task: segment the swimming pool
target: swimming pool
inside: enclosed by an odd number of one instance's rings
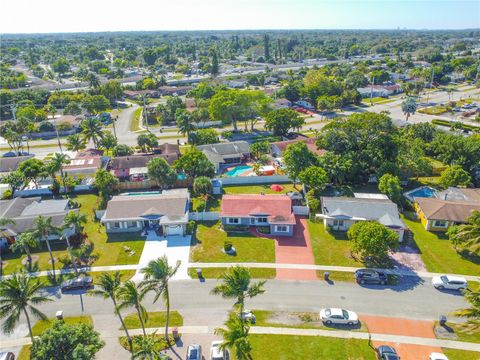
[[[229,177],[234,177],[239,176],[248,171],[252,170],[252,166],[247,165],[243,165],[241,166],[237,166],[234,168],[226,172],[225,175]]]
[[[404,195],[408,200],[413,201],[415,197],[432,198],[436,197],[437,196],[437,192],[436,190],[432,188],[427,186],[423,186],[404,193]]]

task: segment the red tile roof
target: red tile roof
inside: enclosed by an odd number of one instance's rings
[[[323,149],[317,149],[316,143],[316,139],[312,138],[308,138],[304,139],[299,139],[276,142],[273,142],[272,145],[276,145],[279,150],[283,153],[288,145],[296,143],[300,141],[305,142],[307,146],[308,149],[319,156],[321,156],[327,151]]]
[[[224,195],[222,199],[221,214],[222,217],[247,217],[255,215],[266,215],[270,223],[287,224],[295,224],[295,218],[292,209],[292,203],[290,198],[285,195],[262,195],[244,194],[242,195]]]

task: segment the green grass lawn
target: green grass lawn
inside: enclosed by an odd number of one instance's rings
[[[362,103],[368,105],[370,105],[370,103],[377,104],[382,104],[389,103],[395,101],[395,99],[384,98],[380,97],[373,97],[370,101],[370,98],[366,98],[362,99]]]
[[[166,323],[166,311],[161,311],[159,312],[148,312],[148,319],[145,323],[145,328],[151,328],[164,327]],[[141,328],[141,323],[136,312],[127,315],[124,319],[127,329],[137,329]],[[176,327],[183,326],[183,318],[179,312],[175,311],[170,311],[169,327]],[[120,330],[123,330],[123,327],[120,327]]]
[[[339,330],[343,330],[367,332],[368,330],[362,322],[358,327],[342,326],[338,326],[334,327],[330,326],[326,326],[322,323],[318,312],[296,312],[278,311],[256,310],[252,310],[256,318],[256,322],[255,326],[276,327],[298,328],[309,329]]]
[[[220,211],[221,205],[221,196],[217,195],[213,195],[215,196],[209,196],[207,203],[207,206],[206,211]],[[205,201],[203,197],[195,197],[193,198],[192,199],[192,211],[196,212],[200,212],[204,210],[205,202]]]
[[[316,223],[308,221],[308,228],[310,235],[312,248],[315,259],[315,263],[319,265],[332,265],[357,267],[362,266],[362,263],[355,260],[350,257],[351,244],[344,232],[336,232],[332,234],[327,232],[322,222]]]
[[[232,233],[228,234],[219,228],[219,222],[197,222],[195,241],[191,251],[191,258],[193,262],[275,262],[275,257],[274,240],[265,238],[259,238],[254,236],[249,233]],[[233,256],[225,254],[223,251],[224,241],[228,239],[236,250],[237,254]]]
[[[270,268],[249,268],[252,278],[265,279],[272,279],[276,277],[276,269]],[[202,274],[204,278],[209,279],[218,279],[228,268],[202,268]],[[197,268],[189,268],[188,271],[189,276],[193,279],[198,279],[198,275],[196,269]]]
[[[469,259],[457,253],[446,235],[442,233],[433,233],[425,230],[422,224],[418,221],[403,217],[404,222],[413,233],[415,242],[420,250],[422,259],[424,262],[428,271],[432,272],[447,273],[452,273],[470,275],[476,275],[480,274],[480,259]]]
[[[39,336],[46,330],[52,327],[54,322],[57,319],[51,318],[53,319],[44,320],[40,320],[36,322],[32,328],[32,332],[34,336]],[[91,316],[81,316],[77,317],[64,317],[64,322],[67,324],[77,324],[82,323],[88,325],[93,325],[93,322]]]
[[[139,261],[143,248],[145,240],[139,233],[128,233],[107,235],[104,226],[94,218],[94,211],[97,207],[98,196],[91,194],[85,194],[73,198],[80,206],[80,212],[86,214],[88,219],[84,230],[87,236],[87,240],[94,244],[94,249],[93,253],[98,255],[98,259],[94,262],[93,266],[135,264]],[[21,262],[25,255],[18,253],[7,252],[1,255],[6,263],[4,267],[4,274],[10,274],[24,268]],[[37,266],[36,271],[50,270],[51,266],[49,262],[50,259],[45,242],[41,242],[42,246],[32,251],[33,256],[38,256]],[[60,269],[61,265],[58,259],[68,255],[65,241],[51,241],[53,256],[57,259],[56,264],[56,269]],[[133,250],[134,254],[130,255]]]
[[[448,111],[446,107],[445,106],[437,105],[436,106],[428,107],[420,109],[417,111],[420,113],[431,115],[440,115]]]
[[[446,325],[451,328],[452,328],[454,332],[457,337],[456,341],[471,342],[476,343],[480,343],[480,331],[474,332],[469,332],[471,331],[466,332],[462,331],[462,329],[461,324],[449,322],[447,322]],[[435,322],[435,326],[437,326],[439,322]]]
[[[142,108],[139,108],[134,111],[134,112],[132,120],[130,124],[130,131],[137,131],[141,129],[140,126],[140,120],[141,116]]]
[[[480,352],[467,351],[452,349],[442,348],[443,353],[447,356],[449,360],[479,360],[480,358]]]
[[[284,194],[290,191],[297,191],[302,188],[299,184],[295,190],[294,185],[290,183],[284,184],[280,184],[283,188],[282,192],[277,192],[272,190],[270,185],[255,185],[233,186],[224,186],[223,188],[224,194],[262,194],[260,193],[269,194]]]
[[[292,360],[305,359],[328,360],[373,360],[376,358],[374,350],[368,344],[368,340],[331,338],[325,337],[303,336],[279,335],[250,335],[250,339],[253,349],[252,358],[258,360]]]

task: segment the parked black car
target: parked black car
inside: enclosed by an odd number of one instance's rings
[[[72,290],[78,290],[91,288],[93,285],[93,280],[91,277],[85,276],[83,277],[79,277],[72,279],[66,281],[61,284],[61,290],[62,292]]]
[[[355,277],[356,281],[360,284],[378,284],[383,285],[387,284],[388,280],[387,274],[383,272],[377,270],[371,269],[360,269],[355,272]]]
[[[380,346],[376,349],[378,356],[380,360],[400,360],[400,358],[394,348],[386,345],[381,345],[383,346]]]

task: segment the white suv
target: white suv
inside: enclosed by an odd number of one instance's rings
[[[459,290],[459,291],[467,289],[467,280],[463,277],[447,275],[443,275],[441,276],[436,276],[432,278],[432,283],[435,288],[441,290]]]

